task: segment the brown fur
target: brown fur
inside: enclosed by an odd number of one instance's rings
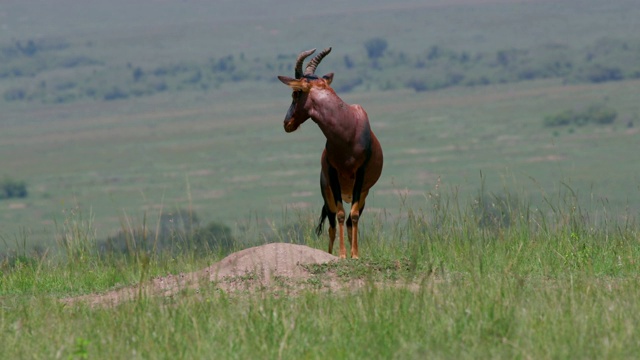
[[[370,189],[380,177],[383,165],[383,154],[379,141],[371,130],[367,114],[361,106],[346,104],[334,91],[330,86],[333,77],[332,73],[319,78],[304,77],[297,79],[281,76],[277,77],[294,90],[292,103],[284,123],[285,132],[293,132],[310,117],[320,128],[328,141],[321,157],[322,170],[321,175],[321,189],[328,213],[322,212],[320,231],[325,216],[336,216],[339,226],[338,230],[340,245],[339,254],[341,258],[346,258],[346,250],[344,242],[344,224],[347,219],[349,240],[351,244],[351,258],[358,258],[358,222]],[[329,252],[332,252],[335,235],[335,222],[330,217],[329,242]],[[332,187],[332,173],[339,184],[340,194],[334,194]],[[342,200],[352,202],[350,210],[346,215]],[[361,182],[361,190],[357,191],[358,180]]]

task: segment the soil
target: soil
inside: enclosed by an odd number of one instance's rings
[[[189,290],[199,292],[201,288],[213,285],[217,291],[232,292],[243,290],[252,291],[258,289],[285,289],[290,292],[309,285],[305,281],[312,276],[303,265],[318,264],[323,264],[339,260],[327,252],[305,246],[285,243],[272,243],[250,248],[234,253],[206,268],[195,272],[154,278],[150,281],[141,284],[118,289],[99,294],[91,294],[62,299],[64,303],[71,304],[82,302],[92,306],[113,306],[125,301],[130,301],[142,296],[176,296],[180,291]],[[330,288],[337,286],[335,281],[329,281],[326,286]]]

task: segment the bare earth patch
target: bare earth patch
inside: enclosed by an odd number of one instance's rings
[[[280,287],[292,288],[305,284],[305,280],[309,279],[311,275],[304,265],[323,264],[338,260],[338,258],[326,252],[301,245],[282,243],[272,243],[246,249],[232,254],[218,262],[204,269],[191,273],[158,277],[142,284],[127,287],[99,294],[91,294],[62,299],[63,303],[70,304],[81,302],[93,306],[116,305],[122,302],[133,300],[139,296],[172,296],[183,290],[197,290],[202,287],[214,284],[217,289],[227,292],[231,292],[239,290],[254,290],[259,288]]]
[[[525,162],[555,162],[562,161],[566,159],[566,156],[560,155],[549,155],[545,156],[541,156],[531,157],[525,160]]]
[[[19,209],[23,209],[27,208],[27,204],[25,203],[10,203],[8,207],[9,209],[14,210]]]

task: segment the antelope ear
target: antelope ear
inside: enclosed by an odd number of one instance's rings
[[[332,73],[329,73],[323,76],[322,78],[326,80],[326,81],[329,86],[332,82],[334,75],[333,71]]]
[[[284,76],[278,76],[278,78],[281,82],[290,87],[295,91],[298,91],[309,92],[309,91],[311,87],[309,83],[303,79],[295,79],[290,77]]]
[[[288,86],[290,86],[290,84],[291,82],[297,80],[295,79],[290,77],[284,76],[277,76],[280,81],[284,84]]]

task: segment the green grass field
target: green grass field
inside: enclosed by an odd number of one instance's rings
[[[607,217],[606,226],[597,226],[571,194],[533,214],[522,208],[509,227],[480,227],[475,211],[446,192],[433,192],[429,198],[430,212],[421,215],[413,213],[389,226],[373,220],[365,222],[361,260],[310,268],[314,276],[307,280],[306,288],[291,290],[286,286],[245,291],[222,292],[214,283],[200,285],[197,291],[186,289],[169,297],[142,297],[114,306],[91,307],[82,303],[64,304],[58,300],[73,295],[99,293],[130,284],[143,283],[153,276],[197,270],[216,260],[219,255],[145,256],[100,258],[91,250],[95,243],[90,222],[75,214],[68,217],[65,238],[74,240],[65,257],[20,257],[10,266],[5,265],[0,283],[0,326],[4,334],[0,341],[5,355],[10,357],[119,358],[209,357],[228,358],[323,358],[327,356],[342,358],[549,358],[566,357],[589,358],[630,358],[640,349],[634,332],[638,320],[638,227],[636,222],[621,223]],[[312,235],[313,224],[307,220],[303,242],[313,247],[325,247],[325,242]],[[344,285],[344,290],[327,290],[324,284],[326,274],[333,272]],[[350,281],[360,282],[364,285],[349,290]],[[251,279],[243,276],[228,281],[242,282]]]
[[[221,221],[233,227],[258,217],[261,223],[282,225],[284,212],[319,211],[321,204],[318,181],[319,159],[324,143],[321,132],[310,121],[294,134],[285,134],[280,123],[287,105],[288,90],[274,91],[265,85],[261,102],[246,103],[256,96],[239,90],[198,96],[183,105],[164,95],[136,101],[123,100],[116,105],[126,113],[113,113],[113,104],[77,104],[10,109],[4,113],[22,119],[0,135],[2,158],[5,172],[28,180],[31,195],[25,199],[10,199],[2,202],[3,236],[10,238],[24,227],[32,240],[50,239],[55,232],[54,220],[61,220],[63,210],[77,207],[95,215],[95,228],[100,238],[118,231],[123,216],[140,222],[145,212],[152,216],[161,208],[193,208],[203,219]],[[552,81],[467,89],[454,89],[433,93],[416,93],[405,91],[345,95],[348,102],[364,104],[385,149],[385,172],[368,200],[368,213],[386,212],[396,216],[403,201],[416,210],[424,206],[424,195],[437,185],[458,189],[461,197],[472,200],[481,186],[481,172],[488,192],[517,191],[539,205],[542,194],[557,194],[563,181],[579,192],[583,202],[606,203],[611,210],[638,209],[640,194],[637,167],[630,163],[637,147],[637,130],[623,125],[578,127],[572,130],[544,128],[543,115],[560,111],[570,104],[589,104],[606,99],[622,113],[637,113],[636,91],[640,82],[564,86]],[[47,113],[48,122],[37,118]]]
[[[639,319],[640,168],[637,164],[640,104],[638,79],[591,84],[549,79],[419,92],[401,88],[385,91],[364,86],[340,96],[365,108],[385,153],[385,171],[369,196],[362,220],[360,250],[362,259],[319,268],[303,290],[265,289],[249,292],[223,292],[213,283],[169,297],[143,297],[108,308],[61,302],[65,297],[99,293],[148,281],[152,277],[200,270],[232,251],[274,240],[294,241],[324,250],[327,241],[312,234],[322,203],[319,188],[320,157],[325,138],[310,120],[293,134],[285,134],[281,124],[290,102],[290,92],[274,76],[291,74],[273,68],[259,82],[229,82],[203,90],[173,88],[154,95],[111,101],[84,98],[61,103],[0,99],[0,176],[26,181],[29,196],[0,200],[0,349],[6,358],[463,358],[633,358],[640,350],[635,329]],[[314,47],[334,46],[318,73],[336,71],[334,86],[342,86],[354,77],[344,66],[344,57],[365,58],[365,40],[384,36],[391,52],[421,53],[433,46],[474,53],[560,44],[582,49],[601,41],[638,41],[640,9],[633,0],[561,2],[500,0],[323,2],[245,2],[242,9],[232,2],[196,2],[43,0],[34,2],[7,1],[0,5],[0,60],[17,41],[44,40],[69,46],[52,54],[51,64],[66,56],[87,56],[102,63],[80,68],[55,68],[31,76],[0,76],[0,95],[17,86],[28,88],[63,82],[97,72],[99,82],[131,75],[130,66],[148,69],[178,63],[201,63],[227,55],[272,58]],[[236,242],[232,249],[104,255],[97,244],[118,232],[159,228],[160,214],[176,208],[190,209],[205,223],[215,220],[230,227]],[[619,113],[614,124],[555,127],[544,126],[545,116],[604,103]],[[356,280],[362,287],[329,292],[323,284],[329,273],[345,283]],[[396,80],[408,74],[376,70]]]

